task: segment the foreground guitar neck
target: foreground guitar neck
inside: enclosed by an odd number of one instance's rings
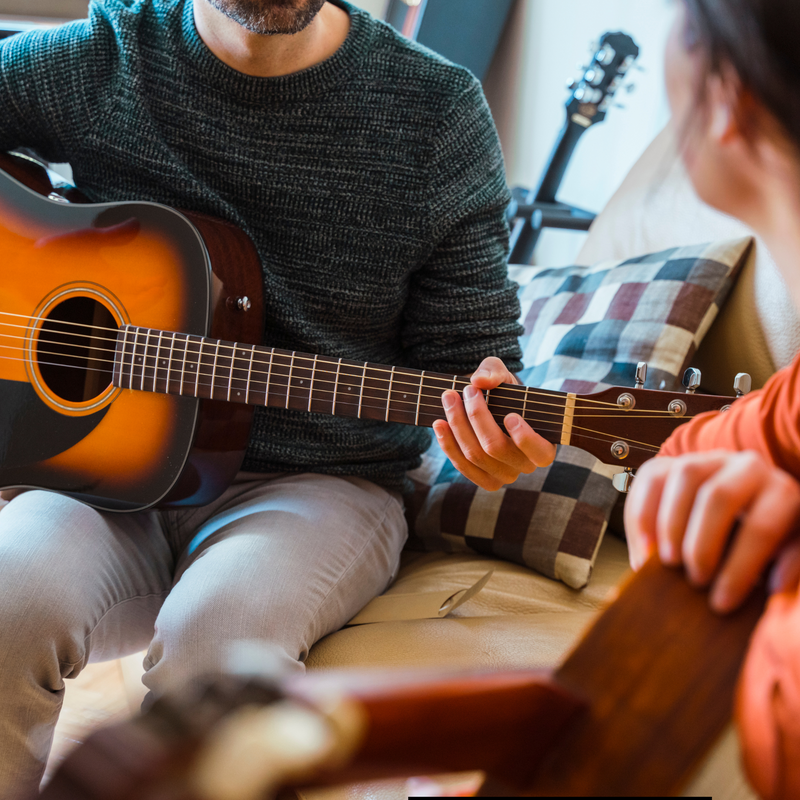
[[[437,420],[446,418],[441,403],[441,394],[448,389],[460,391],[469,384],[469,378],[402,367],[395,367],[251,345],[244,345],[175,333],[128,326],[120,330],[115,359],[114,384],[120,388],[182,395],[210,399],[429,427]],[[570,399],[564,394],[505,384],[486,393],[490,411],[499,420],[512,411],[529,417],[537,407],[537,429],[550,441],[561,442],[565,408]],[[548,408],[541,409],[543,398]]]

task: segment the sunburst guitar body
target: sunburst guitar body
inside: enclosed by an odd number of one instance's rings
[[[119,328],[132,322],[156,328],[255,343],[263,337],[261,273],[257,255],[248,238],[232,226],[149,203],[65,204],[41,196],[49,188],[35,171],[4,155],[0,167],[0,270],[0,486],[41,487],[69,494],[106,510],[134,510],[157,504],[199,504],[215,498],[235,476],[246,448],[252,417],[252,406],[116,387],[112,383],[114,348]],[[239,309],[236,298],[250,298],[249,310]]]

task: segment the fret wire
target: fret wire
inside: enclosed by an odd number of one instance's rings
[[[236,348],[234,348],[233,353],[231,358],[231,362],[229,370],[229,377],[227,397],[227,401],[230,401],[231,397],[232,385],[235,363],[236,355]]]
[[[121,387],[124,379],[125,356],[127,355],[128,339],[128,335],[130,331],[130,326],[125,326],[125,332],[123,342],[123,348],[122,359],[120,369],[120,378],[119,383]]]
[[[366,375],[367,363],[365,362],[362,369],[362,376],[359,397],[357,416],[357,418],[361,419],[361,412]]]
[[[147,329],[144,353],[142,357],[142,369],[140,390],[145,391],[145,377],[148,354],[150,344],[150,338],[152,334],[152,329]]]
[[[342,359],[341,356],[338,360],[333,393],[333,400],[331,414],[335,416],[335,410],[337,399],[338,385],[339,381]]]
[[[274,358],[274,353],[275,347],[270,348],[269,361],[267,376],[267,380],[265,392],[265,400],[264,402],[265,406],[268,406],[268,402],[269,394],[271,387],[271,374],[273,366]]]
[[[216,388],[217,375],[216,374],[217,367],[219,354],[219,350],[221,342],[222,341],[218,340],[217,341],[214,358],[212,365],[211,380],[210,399],[214,399],[214,392]]]
[[[246,404],[249,404],[249,395],[251,386],[252,370],[254,357],[256,349],[255,344],[251,348],[250,359],[248,369],[246,390],[245,401]]]
[[[188,350],[188,334],[184,340],[184,352],[183,357],[181,361],[181,374],[180,383],[179,394],[183,395],[184,391],[185,370],[186,362],[186,358]]]
[[[156,355],[154,375],[153,390],[154,392],[157,391],[158,361],[159,361],[162,339],[163,335],[163,331],[159,331],[159,335],[156,347]]]
[[[131,360],[131,372],[129,382],[129,389],[133,390],[134,370],[135,361],[136,357],[136,348],[138,341],[139,328],[135,329],[135,336],[133,344],[133,348]]]
[[[295,355],[292,351],[287,382],[286,403],[284,408],[289,409],[290,394],[291,388],[292,373],[294,365]]]
[[[425,370],[421,371],[419,389],[417,396],[416,410],[415,419],[415,425],[418,425],[420,410],[420,405],[422,397],[423,385],[424,387]]]
[[[196,370],[195,389],[194,393],[195,397],[199,397],[199,382],[200,372],[202,365],[202,360],[204,353],[205,340],[201,338],[198,343],[199,344],[199,348],[197,356]],[[212,377],[212,381],[210,393],[213,400],[213,374]]]
[[[176,332],[173,332],[171,337],[170,350],[170,356],[168,362],[167,374],[166,383],[166,390],[168,394],[170,390],[170,380],[172,375],[175,343]]]
[[[314,384],[317,361],[318,356],[315,355],[312,367],[312,371],[309,389],[308,412],[311,412],[313,388]]]
[[[388,392],[387,397],[386,410],[385,421],[388,422],[389,421],[389,417],[391,400],[392,384],[394,378],[395,368],[393,365],[390,375]]]

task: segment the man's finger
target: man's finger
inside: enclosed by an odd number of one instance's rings
[[[479,468],[469,461],[461,451],[448,423],[442,420],[434,422],[433,429],[441,448],[459,472],[475,484],[489,491],[495,491],[501,488],[505,484],[492,475]]]
[[[517,414],[510,414],[505,417],[504,422],[505,427],[517,448],[526,456],[528,460],[538,468],[549,466],[555,458],[557,450],[555,445],[545,439],[537,433]]]

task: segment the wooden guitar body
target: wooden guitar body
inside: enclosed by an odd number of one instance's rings
[[[247,445],[254,408],[249,406],[120,388],[111,385],[113,346],[118,326],[133,323],[256,344],[263,336],[261,267],[253,245],[238,229],[215,220],[150,203],[64,204],[41,196],[49,187],[6,155],[0,160],[0,227],[0,486],[40,487],[63,492],[106,510],[131,511],[155,505],[200,504],[219,494],[235,476]],[[73,338],[73,350],[47,341],[51,328]],[[247,296],[253,304],[247,312],[236,309],[235,298]]]

